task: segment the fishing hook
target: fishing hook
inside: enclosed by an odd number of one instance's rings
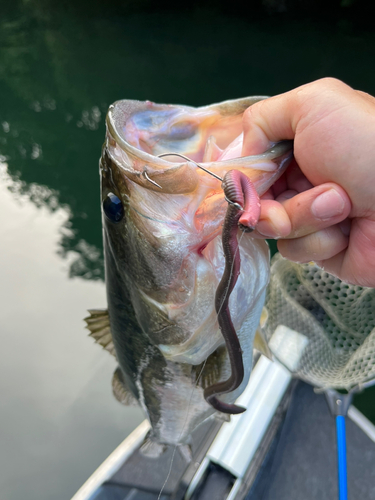
[[[148,176],[146,168],[145,168],[143,172],[142,173],[146,179],[148,181],[157,187],[161,189],[162,189],[162,187]]]
[[[193,163],[199,168],[203,170],[207,173],[214,177],[222,182],[223,182],[223,178],[222,178],[216,174],[209,170],[204,167],[193,160],[179,153],[176,153],[172,152],[170,153],[164,153],[157,156],[161,158],[167,156],[177,156],[182,158],[188,161]]]
[[[238,210],[239,210],[243,211],[244,209],[239,203],[231,201],[226,195],[225,197],[225,201],[226,199],[227,203],[233,206]]]
[[[196,166],[204,171],[210,175],[223,182],[223,178],[219,176],[213,172],[208,169],[207,169],[200,164],[196,162],[183,154],[172,152],[168,153],[164,153],[157,156],[159,157],[172,156],[177,156],[182,158],[196,165]],[[226,195],[225,197],[225,201],[226,199],[227,203],[233,206],[238,210],[242,210],[243,212],[243,207],[241,207],[238,203],[231,201]]]

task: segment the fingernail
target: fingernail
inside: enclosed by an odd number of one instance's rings
[[[344,201],[340,194],[334,189],[330,189],[317,197],[314,201],[311,206],[311,211],[314,216],[318,219],[322,220],[326,220],[339,215],[343,213],[345,205]]]

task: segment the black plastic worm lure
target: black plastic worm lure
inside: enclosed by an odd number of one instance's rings
[[[226,344],[231,366],[231,375],[228,380],[211,385],[204,390],[204,396],[207,402],[217,410],[224,413],[233,414],[243,413],[246,409],[240,406],[223,402],[218,399],[218,395],[231,392],[238,388],[242,382],[244,375],[244,370],[241,346],[231,319],[229,308],[229,301],[230,295],[237,281],[240,271],[240,254],[238,250],[237,232],[239,227],[242,231],[249,232],[255,228],[260,216],[260,200],[254,185],[246,175],[237,170],[231,170],[224,177],[222,186],[228,203],[222,234],[222,241],[225,260],[225,267],[223,275],[216,291],[215,304],[219,325]]]

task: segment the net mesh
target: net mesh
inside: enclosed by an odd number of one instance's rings
[[[346,284],[323,270],[314,264],[295,264],[276,254],[272,262],[271,278],[266,301],[268,317],[263,329],[274,355],[296,376],[318,387],[352,390],[375,378],[375,289]]]

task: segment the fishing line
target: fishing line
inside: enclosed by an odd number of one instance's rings
[[[159,493],[157,500],[160,500],[163,491],[169,479],[172,470],[174,459],[180,439],[181,439],[186,426],[190,410],[190,407],[195,388],[198,386],[199,381],[201,377],[207,361],[207,357],[203,364],[195,383],[195,385],[191,393],[188,405],[184,424],[180,435],[177,443],[174,448],[171,459],[169,470],[166,478]],[[229,283],[233,273],[234,258],[231,266],[230,275],[227,288],[225,292],[223,300],[217,313],[217,318],[221,311],[221,309],[228,293],[229,287]],[[243,231],[238,241],[238,243],[234,256],[235,258],[240,246],[241,241],[245,233]]]
[[[184,424],[182,429],[177,443],[174,448],[171,459],[169,470],[166,478],[159,493],[157,500],[160,500],[161,496],[162,493],[166,485],[171,473],[175,455],[178,446],[181,439],[186,426],[190,410],[190,407],[195,388],[197,387],[204,368],[206,364],[207,360],[208,359],[206,359],[203,364],[192,391],[190,397]]]
[[[235,261],[235,258],[239,250],[240,244],[245,233],[243,231],[238,241],[236,250],[234,254],[233,262],[232,263],[227,287],[224,295],[219,309],[217,313],[217,319],[218,317],[218,316],[221,311],[223,305],[226,299],[229,289],[230,283],[233,273],[233,269]]]

